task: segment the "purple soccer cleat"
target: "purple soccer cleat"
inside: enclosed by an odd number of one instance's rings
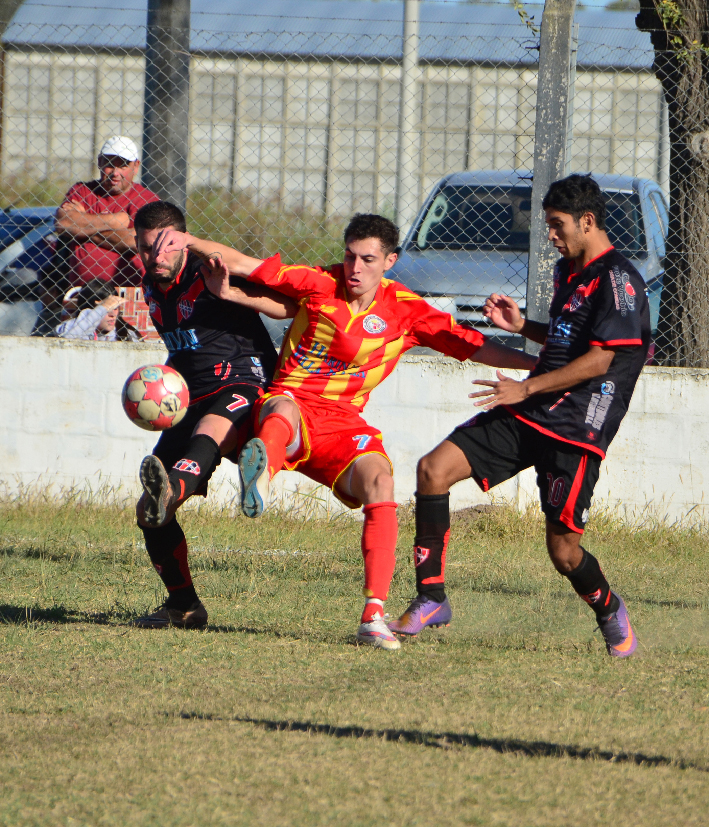
[[[414,636],[427,627],[449,626],[452,618],[452,610],[447,596],[441,604],[423,594],[417,596],[398,620],[394,620],[388,624],[391,631],[399,635]]]
[[[604,638],[608,654],[614,657],[627,657],[633,654],[637,647],[637,639],[631,626],[624,602],[618,595],[612,593],[618,600],[620,604],[618,610],[605,618],[598,618],[598,625]]]

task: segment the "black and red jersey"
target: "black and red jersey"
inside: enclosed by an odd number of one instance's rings
[[[143,280],[143,290],[152,321],[169,352],[169,363],[183,375],[189,388],[192,403],[230,385],[246,383],[265,387],[271,380],[276,365],[276,352],[262,321],[254,310],[218,298],[209,291],[200,272],[203,262],[199,257],[189,252],[184,268],[175,282],[164,292],[146,276]]]
[[[550,308],[550,319],[546,341],[537,364],[530,375],[539,375],[561,368],[586,353],[591,346],[610,346],[618,349],[607,373],[582,383],[566,391],[533,396],[521,403],[507,408],[513,415],[540,431],[560,440],[581,446],[603,457],[627,410],[635,385],[646,359],[650,342],[650,316],[645,284],[641,276],[628,260],[613,248],[609,248],[578,273],[573,272],[573,262],[562,259],[557,262],[554,272],[554,293]]]

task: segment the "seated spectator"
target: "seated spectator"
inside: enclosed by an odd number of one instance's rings
[[[127,301],[116,294],[114,288],[101,279],[94,279],[80,288],[74,288],[75,294],[68,297],[68,304],[74,305],[74,316],[56,326],[54,335],[66,339],[108,341],[139,341],[141,337],[137,330],[119,316],[119,308]]]
[[[140,166],[138,148],[131,139],[123,136],[114,136],[105,142],[98,157],[100,176],[98,180],[76,183],[71,187],[57,211],[56,229],[59,236],[58,247],[68,246],[67,268],[70,285],[81,285],[95,279],[110,281],[119,286],[140,285],[144,272],[136,251],[133,217],[140,207],[158,199],[157,195],[134,181]]]

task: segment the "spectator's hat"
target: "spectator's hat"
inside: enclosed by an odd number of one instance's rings
[[[139,155],[138,148],[134,141],[127,137],[123,136],[113,136],[104,143],[99,153],[99,157],[117,156],[127,161],[132,162],[139,160]]]

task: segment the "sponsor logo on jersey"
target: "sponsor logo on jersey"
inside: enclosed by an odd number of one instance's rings
[[[387,324],[385,321],[376,315],[372,314],[366,316],[363,322],[363,327],[366,332],[372,334],[379,334],[386,330]]]
[[[618,266],[613,266],[609,271],[610,280],[614,296],[615,307],[620,313],[622,317],[635,310],[635,300],[636,292],[631,283],[629,274],[625,271],[621,271]]]
[[[569,347],[571,343],[572,326],[572,322],[562,320],[562,315],[554,319],[550,320],[549,329],[549,333],[547,339],[547,344],[555,344],[565,347]]]
[[[298,344],[292,353],[301,368],[311,374],[329,376],[339,373],[347,373],[354,378],[364,378],[367,372],[359,370],[360,366],[344,362],[328,355],[327,347],[322,343],[314,341],[309,349],[302,344]]]
[[[415,546],[414,551],[414,559],[415,567],[419,567],[421,565],[429,558],[430,554],[430,549],[423,547]]]
[[[154,323],[158,325],[162,325],[162,315],[160,307],[154,299],[150,296],[148,304],[149,309],[149,313]]]
[[[201,347],[201,345],[194,329],[178,329],[174,331],[166,331],[161,334],[164,344],[170,353],[179,352],[185,350],[195,350]]]
[[[184,458],[178,461],[173,467],[176,470],[185,473],[189,473],[197,476],[201,473],[199,465],[197,461]]]
[[[602,427],[604,423],[609,409],[613,400],[613,393],[603,395],[596,393],[592,393],[588,406],[585,420],[585,424],[589,424],[594,430],[599,431]]]
[[[214,375],[218,377],[223,381],[227,379],[230,374],[232,368],[231,363],[227,362],[221,362],[214,365]]]
[[[612,395],[615,390],[615,384],[611,381],[606,381],[601,386],[601,393],[604,395]]]

